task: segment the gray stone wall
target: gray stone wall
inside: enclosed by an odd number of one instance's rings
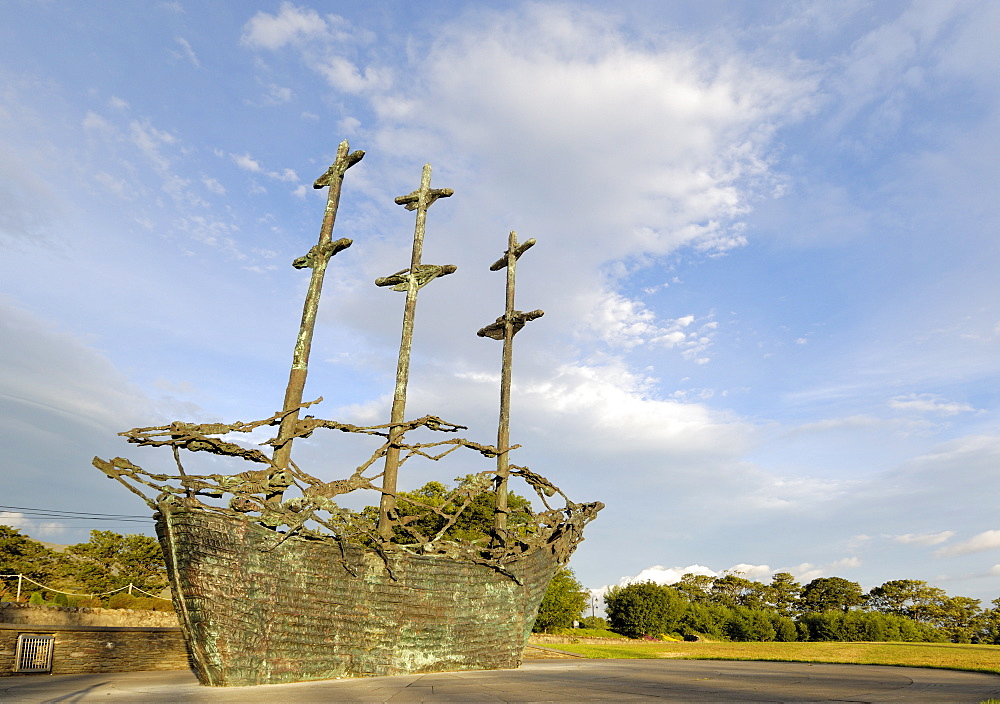
[[[189,665],[187,652],[180,629],[149,630],[145,629],[112,629],[100,631],[48,630],[43,628],[5,626],[0,629],[0,676],[34,676],[14,672],[18,634],[25,633],[55,636],[51,674],[68,674],[188,669]]]
[[[176,615],[171,612],[136,611],[120,609],[53,607],[5,602],[0,602],[0,676],[33,676],[14,672],[18,636],[24,633],[55,636],[51,674],[67,674],[185,669],[189,667],[188,655]]]

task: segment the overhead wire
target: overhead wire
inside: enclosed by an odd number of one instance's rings
[[[0,511],[12,511],[36,518],[119,522],[135,522],[148,523],[153,520],[148,516],[135,515],[69,511],[54,509],[46,509],[0,505]]]

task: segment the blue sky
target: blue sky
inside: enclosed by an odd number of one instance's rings
[[[571,563],[586,586],[597,587],[640,575],[667,580],[689,569],[740,570],[757,579],[787,569],[803,580],[836,574],[871,588],[891,579],[924,579],[954,595],[1000,597],[1000,475],[998,171],[1000,160],[1000,79],[996,39],[1000,7],[990,2],[770,2],[472,3],[341,2],[80,3],[7,2],[0,32],[0,423],[4,506],[136,514],[145,508],[89,466],[91,457],[125,455],[151,467],[167,460],[123,444],[117,431],[171,421],[249,420],[269,416],[280,404],[307,277],[288,265],[315,243],[325,196],[311,188],[345,138],[368,156],[347,175],[336,235],[356,242],[330,266],[306,394],[325,398],[318,415],[347,422],[388,418],[402,299],[370,283],[407,265],[413,218],[391,200],[416,188],[422,163],[434,164],[434,185],[456,191],[431,209],[425,261],[460,267],[421,294],[409,409],[469,425],[471,436],[488,440],[495,432],[499,346],[474,335],[501,312],[503,277],[489,272],[511,229],[539,241],[519,266],[518,307],[547,313],[518,337],[512,431],[521,462],[550,477],[574,498],[608,504]],[[301,464],[325,479],[347,476],[356,447],[301,442]],[[81,541],[94,523],[39,520],[11,508],[0,519],[52,543]],[[404,475],[404,485],[486,469],[454,463]]]

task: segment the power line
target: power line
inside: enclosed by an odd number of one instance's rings
[[[65,519],[76,520],[122,522],[135,522],[148,523],[152,521],[151,517],[136,515],[112,514],[43,509],[36,508],[0,505],[0,510],[9,511],[14,511],[37,518]]]

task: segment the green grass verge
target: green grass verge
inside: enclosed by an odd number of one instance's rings
[[[622,644],[560,644],[554,647],[591,658],[650,658],[707,659],[841,663],[943,668],[1000,674],[1000,646],[926,643],[847,643],[843,642],[787,643],[727,643],[703,642],[657,643],[630,641]]]
[[[548,635],[558,635],[582,638],[593,638],[597,637],[604,638],[613,638],[617,639],[628,640],[627,637],[609,630],[593,628],[555,628]]]

